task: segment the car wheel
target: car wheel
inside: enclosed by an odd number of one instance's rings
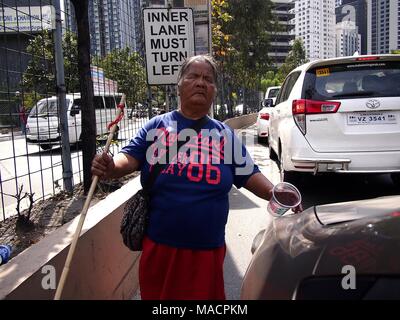
[[[394,185],[398,188],[400,188],[400,173],[391,173],[391,178]]]
[[[46,145],[48,144],[44,145],[40,145],[41,149],[45,150],[46,151],[52,149],[52,145]]]
[[[279,164],[279,161],[277,156],[275,152],[271,146],[270,142],[268,139],[269,152],[269,156],[270,160],[274,161]]]
[[[258,136],[257,139],[258,143],[262,143],[262,144],[267,142],[267,139],[264,137],[262,137]]]

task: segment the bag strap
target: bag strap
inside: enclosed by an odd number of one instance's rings
[[[153,167],[149,177],[145,184],[143,188],[144,192],[148,194],[156,179],[160,173],[167,164],[167,163],[162,164],[162,163],[157,162]],[[201,129],[208,120],[208,116],[206,116],[196,121],[189,129],[194,129],[197,134],[199,133]],[[177,143],[177,150],[179,150],[184,144],[188,142],[189,141],[182,141],[178,140]],[[166,155],[165,159],[169,159],[169,153],[170,149],[168,145],[166,147]]]

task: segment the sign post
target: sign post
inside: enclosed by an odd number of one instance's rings
[[[185,59],[195,54],[194,36],[193,27],[193,14],[191,8],[145,8],[143,11],[143,20],[145,40],[147,80],[149,85],[175,85],[177,82],[177,78],[180,67]]]

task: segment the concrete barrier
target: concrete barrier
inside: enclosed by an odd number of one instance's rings
[[[231,127],[231,128],[236,129],[247,127],[252,124],[254,124],[257,118],[258,113],[254,113],[254,114],[243,115],[243,116],[227,119],[227,120],[223,122],[225,123]]]
[[[137,177],[93,206],[88,211],[70,268],[61,299],[132,299],[138,288],[138,268],[140,253],[130,251],[123,244],[119,229],[125,203],[132,196],[140,189],[140,181]],[[72,240],[79,220],[79,215],[71,221],[58,229],[11,260],[7,264],[0,266],[0,299],[54,299],[55,289],[50,287],[55,284],[51,276],[55,276],[57,283],[61,275]],[[257,114],[250,114],[225,121],[231,128],[236,129],[248,126],[255,122]]]
[[[123,205],[140,187],[139,177],[137,177],[93,206],[88,211],[70,268],[61,299],[131,299],[138,288],[138,265],[140,253],[130,251],[124,246],[119,231],[119,227],[123,212]],[[53,232],[43,239],[0,267],[0,299],[54,299],[55,290],[50,288],[52,284],[52,275],[56,276],[58,282],[65,263],[69,248],[79,220],[79,215],[76,218]]]

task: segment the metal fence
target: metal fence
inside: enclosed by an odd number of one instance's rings
[[[67,1],[60,2],[39,0],[0,1],[0,100],[0,192],[1,216],[3,220],[17,213],[16,207],[19,202],[21,212],[29,206],[29,198],[25,194],[32,194],[35,202],[55,194],[64,189],[63,180],[63,157],[71,158],[74,185],[82,182],[82,151],[79,144],[81,128],[80,121],[81,117],[80,104],[79,83],[77,75],[76,50],[76,25],[72,5]],[[96,126],[99,137],[107,133],[106,125],[114,119],[116,106],[120,98],[118,79],[111,79],[103,69],[93,65],[92,74],[94,85],[94,103],[96,110]],[[65,101],[68,124],[68,135],[71,143],[70,154],[62,155],[60,134],[60,95],[57,89],[57,84],[56,49],[56,33],[60,28],[56,23],[55,14],[59,6],[62,21],[61,28],[65,81],[67,92]],[[118,152],[144,123],[149,118],[140,105],[131,102],[121,123],[116,142],[111,148],[112,153]],[[104,57],[114,48],[121,48],[121,43],[116,42],[108,47],[92,45],[92,56]],[[131,25],[119,25],[119,39],[124,38],[127,43],[135,42],[123,30],[130,30]],[[125,6],[119,6],[119,15],[130,16]],[[118,19],[119,23],[128,23],[132,17],[124,19]]]

